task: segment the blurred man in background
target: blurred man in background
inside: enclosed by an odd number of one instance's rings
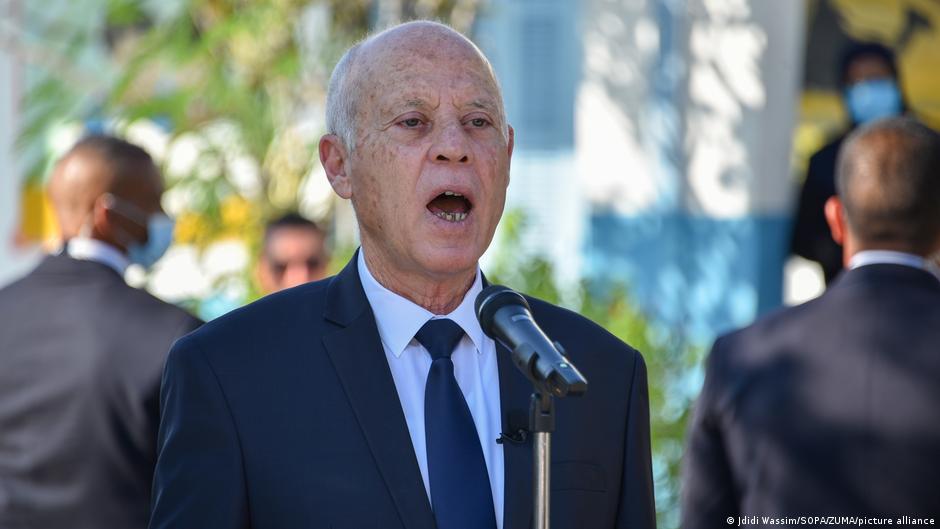
[[[927,269],[926,257],[940,249],[940,135],[911,118],[891,118],[860,129],[847,138],[838,162],[838,195],[827,202],[826,215],[836,241],[843,246],[846,271],[820,298],[760,320],[750,327],[717,340],[707,362],[705,382],[693,416],[686,455],[682,509],[685,529],[718,527],[737,516],[841,515],[899,517],[903,515],[940,518],[940,482],[936,474],[940,464],[940,301],[940,280]]]
[[[268,223],[265,230],[262,253],[258,267],[259,282],[265,295],[326,277],[329,259],[325,233],[314,222],[294,213],[289,213]]]
[[[851,46],[843,55],[839,68],[839,80],[845,106],[851,121],[850,130],[822,148],[810,158],[807,175],[800,194],[791,243],[792,253],[820,264],[827,285],[831,282],[842,269],[842,248],[831,236],[823,212],[826,201],[836,193],[835,170],[837,155],[848,133],[857,127],[878,119],[901,115],[907,108],[898,81],[899,77],[894,53],[884,45],[873,43],[861,43]]]
[[[139,147],[109,136],[90,136],[78,142],[56,165],[48,189],[65,243],[62,252],[47,257],[32,273],[0,291],[0,527],[7,529],[29,528],[62,529],[146,528],[158,422],[158,391],[166,352],[174,340],[201,324],[187,313],[125,283],[123,275],[128,264],[153,265],[171,242],[173,225],[161,209],[162,178],[148,154]]]

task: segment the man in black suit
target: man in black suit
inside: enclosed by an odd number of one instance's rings
[[[844,52],[839,65],[839,85],[851,127],[810,157],[806,177],[801,189],[795,214],[791,245],[791,252],[821,265],[826,285],[830,284],[843,268],[841,245],[833,239],[828,228],[824,212],[825,204],[829,198],[836,194],[836,162],[839,151],[848,134],[857,127],[874,120],[902,114],[907,108],[901,88],[897,64],[894,53],[888,48],[878,43],[854,43]]]
[[[169,355],[162,390],[163,409],[151,528],[425,528],[525,528],[532,522],[532,440],[511,417],[526,413],[531,386],[510,362],[508,353],[484,335],[473,313],[473,302],[485,283],[477,262],[489,244],[503,210],[513,143],[497,82],[487,60],[471,41],[444,25],[416,21],[391,28],[350,49],[334,69],[327,98],[328,133],[320,141],[320,157],[335,192],[352,201],[360,228],[362,248],[338,276],[276,293],[214,321],[176,344]],[[654,526],[646,371],[641,355],[584,317],[531,298],[533,314],[552,338],[563,344],[591,384],[586,396],[557,403],[558,428],[553,439],[552,514],[555,528],[650,528]],[[502,432],[510,435],[504,445],[496,442]]]
[[[910,118],[890,118],[859,129],[848,138],[840,156],[837,175],[838,195],[827,202],[826,213],[834,237],[845,249],[846,270],[820,298],[766,317],[745,329],[718,339],[707,361],[705,382],[692,419],[685,464],[682,512],[685,529],[720,527],[743,516],[860,516],[898,518],[905,515],[940,519],[940,383],[940,283],[924,258],[940,248],[940,135]]]
[[[159,417],[159,384],[166,353],[173,341],[201,323],[183,311],[125,283],[122,273],[131,260],[145,265],[159,257],[172,235],[172,225],[161,211],[162,178],[148,154],[138,147],[110,136],[92,136],[78,142],[57,164],[48,189],[66,243],[62,252],[46,257],[34,271],[0,291],[0,527],[7,529],[33,528],[56,529],[144,528],[147,523]]]

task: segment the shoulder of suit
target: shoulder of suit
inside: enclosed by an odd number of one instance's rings
[[[708,364],[716,366],[734,362],[736,358],[753,358],[764,355],[768,350],[775,349],[781,339],[788,341],[805,327],[818,324],[820,311],[829,312],[824,306],[828,298],[824,295],[795,306],[781,307],[759,317],[751,324],[723,334],[716,339],[708,358]]]
[[[811,156],[810,161],[829,158],[830,159],[834,159],[840,149],[842,144],[850,133],[846,132],[833,139],[822,147]]]
[[[110,269],[100,268],[93,268],[86,263],[75,263],[86,270],[94,270],[94,277],[107,278],[107,281],[84,282],[83,276],[75,276],[74,281],[79,282],[86,288],[74,291],[76,296],[92,296],[81,309],[90,313],[98,313],[116,321],[117,325],[129,319],[150,321],[155,329],[167,330],[171,332],[178,331],[180,335],[195,328],[202,322],[183,309],[160,299],[143,289],[132,287]],[[11,303],[22,306],[41,292],[49,278],[50,271],[43,267],[45,261],[28,274],[0,290],[0,306]],[[46,260],[56,260],[55,265],[60,267],[72,261],[58,256],[48,256]],[[63,299],[54,307],[49,307],[48,310],[60,310],[64,307]],[[68,300],[82,305],[85,300],[77,298]],[[36,310],[47,310],[45,307],[30,307]],[[65,273],[62,277],[74,277]],[[52,274],[58,275],[60,271],[53,271]]]
[[[608,354],[625,355],[631,358],[635,355],[639,356],[639,352],[603,327],[590,319],[576,312],[530,296],[525,295],[536,321],[551,338],[560,342],[570,349],[572,343],[590,343],[596,345],[592,349],[601,354]]]

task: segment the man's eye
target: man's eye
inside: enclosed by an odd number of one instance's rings
[[[470,121],[470,123],[475,127],[483,127],[487,125],[488,125],[488,121],[486,119],[482,118],[475,118]]]
[[[409,119],[402,120],[400,123],[409,128],[413,128],[418,126],[421,124],[421,120],[417,118],[407,118]]]

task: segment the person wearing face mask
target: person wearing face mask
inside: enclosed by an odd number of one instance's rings
[[[900,115],[908,110],[899,83],[899,76],[894,53],[885,46],[875,43],[857,43],[849,47],[840,60],[839,81],[844,103],[851,122],[850,129],[821,149],[810,158],[808,171],[799,198],[791,242],[791,252],[804,258],[819,263],[822,268],[827,286],[842,270],[842,247],[833,240],[824,216],[825,203],[836,194],[834,177],[837,155],[846,137],[859,126],[882,119]]]
[[[90,136],[79,141],[55,166],[48,189],[64,242],[61,252],[46,257],[34,271],[0,291],[0,527],[11,529],[30,527],[82,529],[147,527],[152,473],[155,464],[160,379],[167,351],[175,340],[202,324],[186,312],[124,283],[124,271],[132,262],[149,268],[171,244],[173,224],[161,209],[162,179],[150,156],[141,148],[111,136]]]

